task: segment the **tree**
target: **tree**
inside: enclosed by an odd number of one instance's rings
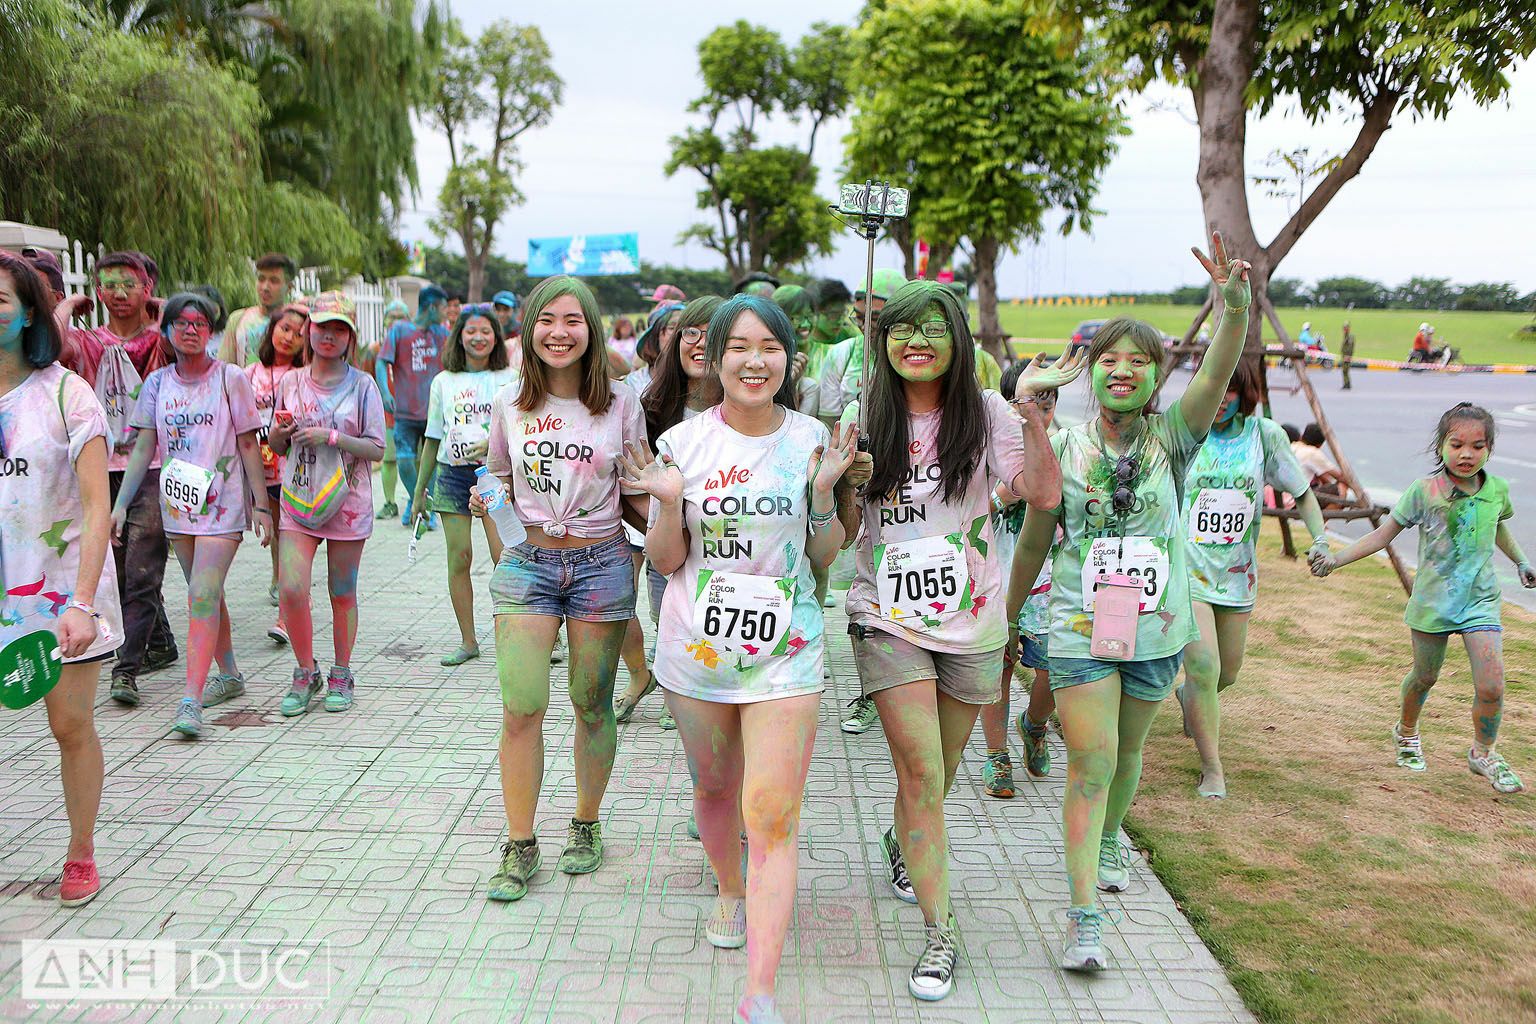
[[[1499,311],[1518,311],[1522,309],[1520,293],[1512,283],[1481,282],[1462,287],[1453,307],[1459,310]]]
[[[1449,278],[1429,278],[1416,276],[1393,291],[1389,305],[1405,308],[1436,310],[1444,310],[1452,308],[1455,302],[1458,290],[1451,282]]]
[[[1267,310],[1269,277],[1326,207],[1360,171],[1385,132],[1402,116],[1444,118],[1454,100],[1463,94],[1479,105],[1488,105],[1508,93],[1507,68],[1536,50],[1536,23],[1527,0],[1488,0],[1460,5],[1421,0],[1336,5],[1324,11],[1317,4],[1247,0],[1054,0],[1053,6],[1065,25],[1089,18],[1105,39],[1108,65],[1125,72],[1133,89],[1159,78],[1189,88],[1201,136],[1197,176],[1207,229],[1220,229],[1230,251],[1252,262],[1253,301]],[[1355,140],[1267,244],[1259,244],[1249,210],[1244,163],[1248,112],[1263,116],[1282,104],[1293,106],[1313,121],[1342,110],[1360,118]],[[1249,345],[1258,348],[1262,316],[1249,319]]]
[[[679,240],[694,239],[722,257],[729,275],[736,279],[753,270],[777,270],[830,250],[834,223],[825,213],[825,200],[816,193],[817,175],[812,158],[819,127],[845,110],[849,99],[844,77],[846,29],[818,22],[791,52],[775,31],[740,21],[716,29],[698,44],[699,60],[706,91],[688,109],[705,114],[705,124],[673,137],[666,175],[689,169],[700,175],[706,186],[697,193],[698,209],[714,212],[714,222],[694,224],[683,232]],[[811,125],[805,150],[790,146],[759,146],[761,129],[775,112]]]
[[[1358,277],[1345,276],[1320,279],[1313,289],[1313,298],[1316,305],[1328,307],[1352,307],[1368,309],[1385,307],[1389,290],[1381,283]]]
[[[1271,300],[1278,306],[1292,306],[1303,305],[1311,300],[1303,281],[1298,279],[1288,278],[1275,278],[1270,281],[1269,292]],[[1203,295],[1195,298],[1196,305],[1203,299]]]
[[[464,249],[468,269],[467,298],[479,302],[484,290],[485,271],[498,225],[509,209],[525,201],[514,180],[522,168],[517,158],[517,140],[528,131],[547,124],[563,97],[563,82],[553,68],[551,51],[538,28],[499,20],[490,24],[472,44],[457,23],[451,23],[446,34],[448,45],[430,107],[431,120],[447,139],[451,166],[438,200],[439,213],[430,224],[440,235],[455,235]],[[489,143],[484,150],[474,140],[488,131]]]
[[[1084,72],[1085,56],[1066,30],[1036,20],[1028,6],[1006,0],[892,0],[869,9],[855,32],[857,110],[847,145],[850,167],[869,167],[882,156],[903,161],[879,176],[915,184],[912,229],[935,245],[957,246],[965,238],[977,282],[981,341],[999,358],[1003,334],[997,312],[996,266],[1001,253],[1042,234],[1048,214],[1059,211],[1063,235],[1091,224],[1091,202],[1124,126],[1100,79]]]

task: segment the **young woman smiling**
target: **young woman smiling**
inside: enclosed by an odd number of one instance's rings
[[[590,289],[575,277],[559,276],[543,280],[527,297],[521,380],[507,386],[493,399],[487,467],[509,488],[515,510],[528,533],[527,541],[505,549],[489,583],[495,610],[497,666],[504,711],[498,759],[510,835],[487,896],[499,901],[521,900],[541,862],[533,826],[544,770],[543,722],[550,698],[550,655],[562,622],[570,638],[569,693],[576,715],[574,734],[576,808],[557,867],[567,874],[587,874],[601,866],[603,847],[599,813],[613,767],[616,741],[613,690],[623,637],[636,602],[633,563],[620,519],[623,514],[618,461],[626,445],[643,441],[644,421],[635,391],[609,378],[600,316]],[[649,502],[641,496],[631,513],[640,525]]]
[[[999,481],[1034,508],[1054,509],[1059,501],[1059,475],[1040,416],[1030,400],[1019,405],[1022,425],[999,394],[976,388],[974,347],[964,311],[951,289],[934,282],[916,280],[899,288],[882,310],[871,346],[881,356],[873,362],[865,424],[873,451],[873,476],[867,487],[848,610],[863,695],[875,701],[898,778],[893,827],[881,838],[893,888],[901,899],[920,904],[927,927],[926,949],[909,977],[909,990],[917,999],[939,1000],[949,993],[957,960],[955,924],[950,907],[943,803],[981,707],[997,701],[1008,629],[1003,617],[1001,571],[993,549],[992,496]],[[1076,375],[1080,364],[1059,364],[1027,380],[1028,394],[1053,389]]]
[[[488,450],[493,399],[518,374],[510,369],[500,327],[489,304],[464,306],[443,349],[443,371],[432,380],[422,459],[423,472],[419,475],[411,505],[418,520],[440,512],[446,541],[450,599],[461,635],[461,646],[441,659],[443,666],[457,666],[480,655],[474,624],[474,596],[470,576],[473,554],[469,500],[478,468],[483,465]],[[500,560],[502,544],[491,517],[481,518],[493,563]],[[432,493],[430,509],[425,495],[430,482]]]
[[[281,488],[281,460],[270,447],[269,439],[274,420],[276,396],[279,383],[291,371],[304,365],[307,354],[304,332],[308,317],[308,307],[296,303],[286,305],[270,318],[255,351],[255,360],[245,367],[256,401],[256,406],[261,422],[258,433],[264,472],[264,481],[274,515],[279,507]],[[272,565],[269,598],[273,606],[278,603],[279,545],[273,542],[270,546]],[[286,643],[288,638],[280,613],[267,634],[278,644]]]
[[[1199,637],[1191,604],[1180,494],[1188,465],[1211,425],[1245,341],[1250,292],[1247,262],[1228,258],[1219,234],[1212,234],[1213,260],[1194,250],[1225,302],[1225,314],[1201,365],[1184,393],[1164,414],[1150,411],[1165,380],[1163,338],[1150,324],[1119,317],[1100,328],[1087,352],[1099,414],[1088,422],[1059,432],[1051,441],[1061,468],[1062,498],[1059,508],[1030,504],[1014,558],[1007,619],[1015,623],[1060,525],[1063,532],[1053,558],[1049,645],[1050,680],[1068,756],[1063,820],[1071,902],[1063,968],[1099,971],[1106,963],[1102,943],[1103,915],[1096,905],[1096,889],[1120,892],[1129,884],[1129,853],[1117,836],[1140,779],[1143,743],[1157,710],[1172,688],[1185,645]],[[1124,620],[1108,614],[1096,621],[1095,606],[1107,587],[1116,606],[1124,601]]]
[[[159,478],[162,521],[188,585],[189,635],[185,694],[179,705],[173,730],[191,738],[201,735],[204,708],[244,694],[245,686],[232,650],[230,617],[224,599],[225,577],[254,511],[256,535],[264,547],[272,542],[272,521],[257,433],[260,422],[251,385],[241,370],[207,355],[217,310],[204,296],[184,292],[171,297],[164,306],[164,334],[175,361],[151,373],[142,386],[130,424],[139,430],[113,510],[113,534],[120,543],[130,505],[156,456],[162,465]],[[216,660],[220,671],[210,679],[209,668]]]
[[[705,935],[718,948],[748,947],[748,981],[736,1021],[758,1024],[781,1021],[773,1002],[775,981],[796,889],[799,811],[813,744],[822,679],[823,625],[811,568],[830,565],[845,537],[834,493],[855,456],[857,428],[831,435],[817,420],[793,410],[797,395],[789,373],[797,345],[789,321],[771,300],[743,294],[725,301],[710,319],[704,355],[724,390],[722,403],[662,434],[656,459],[640,444],[623,459],[624,478],[653,497],[647,551],[658,571],[674,575],[663,600],[655,666],[689,758],[698,830],[719,884],[719,898]],[[744,823],[750,852],[750,874],[743,880],[740,833]]]

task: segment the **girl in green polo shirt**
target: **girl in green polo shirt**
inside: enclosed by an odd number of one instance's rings
[[[1438,423],[1432,449],[1438,463],[1437,471],[1412,483],[1384,522],[1371,533],[1333,555],[1316,550],[1308,555],[1312,573],[1323,578],[1335,569],[1380,551],[1406,527],[1419,526],[1418,567],[1404,617],[1411,631],[1414,662],[1402,685],[1401,716],[1393,731],[1398,765],[1413,771],[1426,771],[1418,728],[1419,715],[1444,662],[1449,636],[1459,633],[1469,656],[1475,689],[1473,743],[1468,753],[1469,770],[1488,779],[1498,793],[1521,792],[1524,783],[1495,749],[1501,719],[1504,687],[1500,588],[1491,561],[1495,546],[1514,562],[1522,586],[1536,589],[1536,574],[1506,523],[1513,514],[1507,482],[1484,469],[1494,445],[1495,421],[1485,409],[1464,401],[1443,414]]]

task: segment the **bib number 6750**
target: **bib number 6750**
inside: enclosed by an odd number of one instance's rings
[[[750,642],[775,636],[777,632],[777,615],[772,611],[763,611],[711,604],[705,607],[703,618],[706,636],[712,639],[733,636],[742,641]]]

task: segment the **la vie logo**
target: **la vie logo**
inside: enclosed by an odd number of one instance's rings
[[[565,428],[565,422],[555,414],[548,414],[529,421],[523,421],[525,436],[529,436],[549,430],[557,431]]]
[[[720,490],[736,485],[743,485],[747,483],[751,475],[750,470],[733,465],[729,470],[719,470],[712,476],[706,479],[704,486],[705,491]]]

